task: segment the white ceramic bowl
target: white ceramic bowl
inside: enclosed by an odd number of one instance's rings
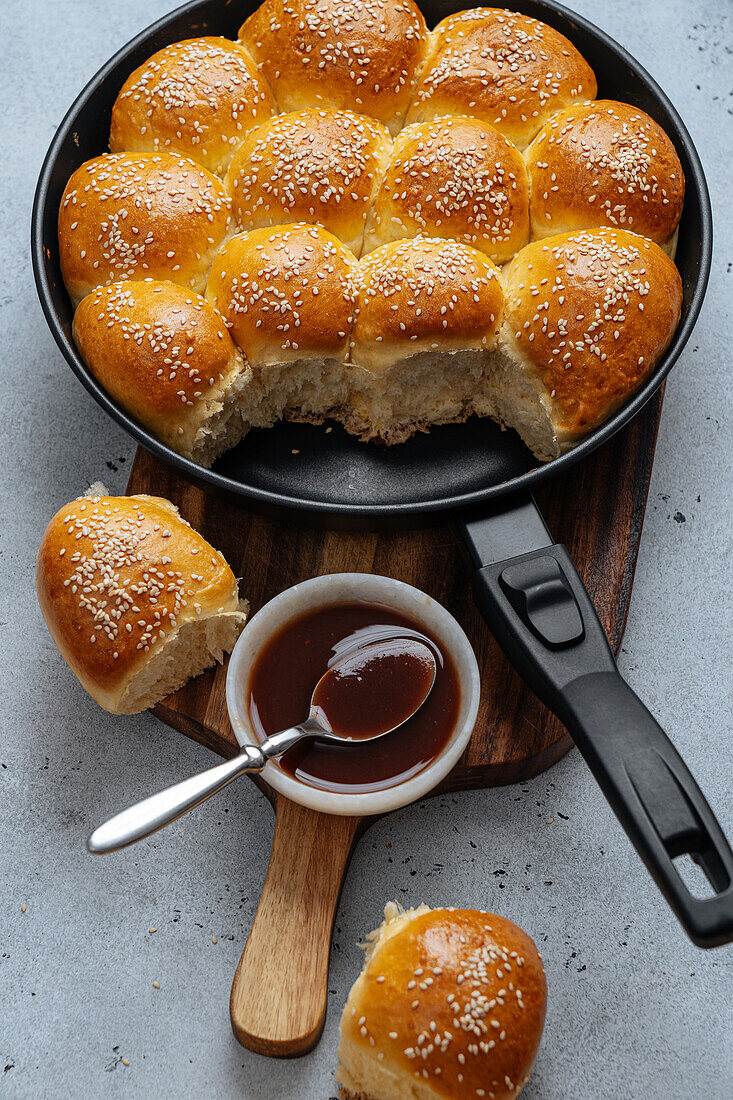
[[[246,625],[231,654],[226,680],[226,700],[231,723],[239,744],[258,744],[248,713],[246,691],[253,662],[274,633],[295,617],[310,609],[349,600],[365,600],[401,611],[429,629],[444,646],[454,662],[460,685],[461,701],[455,729],[442,752],[420,773],[392,787],[372,792],[353,794],[320,790],[287,774],[270,760],[261,774],[271,787],[292,800],[315,810],[339,815],[368,815],[385,813],[424,797],[452,770],[466,747],[475,724],[480,698],[480,676],[472,646],[454,617],[439,603],[423,592],[402,582],[380,575],[353,573],[341,573],[316,577],[285,590],[260,609]]]

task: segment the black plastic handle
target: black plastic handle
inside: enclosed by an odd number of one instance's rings
[[[540,548],[481,567],[475,575],[473,595],[499,645],[529,685],[569,730],[619,820],[660,889],[693,942],[702,947],[712,947],[733,941],[733,854],[717,820],[680,755],[649,711],[621,676],[592,601],[566,549],[560,545],[543,545],[541,530],[547,531],[531,498],[525,498],[513,510],[524,521],[525,535],[534,522],[528,509],[535,511],[534,542]],[[500,516],[485,520],[501,529],[479,533],[475,523],[464,523],[463,532],[476,562],[495,546],[507,543]],[[687,853],[700,865],[715,893],[700,899],[690,893],[672,860]]]

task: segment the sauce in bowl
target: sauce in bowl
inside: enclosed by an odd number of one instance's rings
[[[316,683],[333,663],[366,644],[382,641],[383,660],[380,677],[379,660],[363,671],[362,679],[345,677],[329,695],[330,719],[349,728],[338,729],[354,739],[343,747],[314,741],[298,745],[280,758],[279,767],[292,776],[321,790],[361,793],[392,787],[419,773],[444,749],[454,729],[460,709],[460,685],[455,665],[436,638],[416,621],[384,605],[363,601],[348,601],[323,605],[294,618],[269,639],[252,666],[247,689],[247,706],[253,730],[260,739],[303,721],[307,717]],[[373,742],[359,744],[359,737],[369,736],[380,715],[409,713],[417,691],[424,690],[425,662],[418,668],[413,657],[396,663],[389,645],[396,639],[416,639],[428,645],[435,656],[437,669],[434,685],[422,706],[401,728]],[[409,654],[409,646],[403,646],[402,655]]]

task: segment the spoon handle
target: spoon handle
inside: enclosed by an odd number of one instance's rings
[[[246,745],[238,756],[178,783],[145,799],[114,816],[94,831],[87,841],[88,850],[94,854],[108,853],[130,845],[170,823],[221,790],[243,773],[262,770],[270,754]]]

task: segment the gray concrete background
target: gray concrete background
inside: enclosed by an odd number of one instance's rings
[[[43,155],[64,112],[82,85],[116,48],[173,4],[152,0],[20,0],[2,7],[3,172],[0,390],[3,426],[0,627],[2,668],[0,778],[0,1094],[22,1097],[245,1097],[253,1100],[331,1098],[339,1013],[360,965],[359,938],[378,921],[385,900],[486,907],[513,919],[533,935],[546,959],[549,988],[547,1029],[526,1100],[673,1100],[696,1096],[725,1100],[733,1093],[730,948],[703,954],[687,942],[637,860],[576,752],[533,782],[494,791],[468,793],[411,807],[375,824],[358,846],[339,909],[330,978],[330,1011],[324,1037],[314,1054],[293,1062],[269,1061],[240,1049],[228,1028],[230,980],[254,914],[268,859],[273,817],[263,797],[246,780],[154,839],[115,857],[92,861],[83,839],[111,810],[214,761],[212,756],[147,715],[128,720],[106,716],[79,689],[45,633],[32,588],[33,556],[43,528],[57,508],[98,477],[122,492],[134,448],[71,376],[44,323],[32,283],[27,240],[32,193]],[[698,144],[713,194],[716,224],[715,262],[708,299],[695,333],[669,383],[622,662],[622,669],[679,745],[730,836],[733,832],[731,808],[731,391],[733,36],[731,5],[700,0],[574,0],[577,7],[634,52],[674,99]]]

